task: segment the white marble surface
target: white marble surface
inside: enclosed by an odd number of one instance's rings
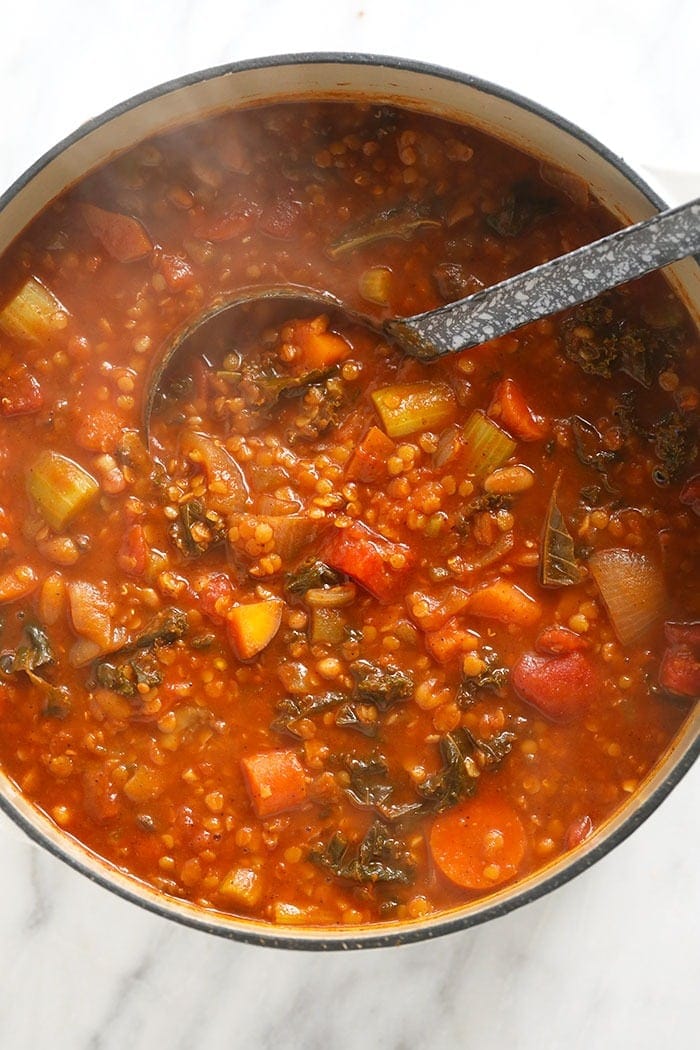
[[[700,777],[695,769],[644,827],[601,864],[551,896],[499,921],[434,943],[351,955],[312,956],[230,944],[175,926],[119,901],[30,845],[3,820],[0,827],[0,1050],[122,1050],[264,1048],[477,1048],[481,1050],[656,1050],[660,1044],[680,1050],[698,1045],[695,1019],[699,965],[700,857],[696,832]],[[700,138],[697,134],[700,16],[698,0],[593,0],[578,4],[506,1],[478,5],[450,0],[190,0],[67,0],[25,0],[4,6],[0,78],[3,98],[0,186],[4,187],[43,151],[85,119],[138,90],[187,71],[258,55],[308,50],[354,50],[414,57],[466,70],[518,90],[576,120],[635,165],[646,165],[678,195],[700,192]]]

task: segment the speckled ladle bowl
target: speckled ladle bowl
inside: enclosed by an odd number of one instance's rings
[[[393,105],[472,126],[575,178],[623,227],[650,219],[667,207],[651,188],[619,158],[570,122],[511,92],[460,72],[395,58],[347,54],[301,54],[263,58],[227,65],[181,78],[137,96],[82,126],[29,169],[0,199],[0,253],[20,235],[27,224],[68,187],[115,156],[151,136],[232,108],[319,99]],[[32,805],[15,783],[0,770],[0,808],[39,845],[112,892],[161,916],[222,937],[280,948],[316,950],[343,950],[397,945],[428,939],[489,921],[545,895],[580,874],[625,840],[662,802],[690,768],[700,752],[700,705],[694,706],[665,753],[626,802],[580,846],[513,885],[501,886],[491,895],[415,921],[348,928],[280,926],[203,909],[195,904],[170,897],[96,856]],[[690,256],[668,267],[664,275],[700,330],[700,265]],[[631,262],[638,250],[624,249]]]
[[[455,302],[417,315],[384,321],[380,331],[407,355],[426,362],[478,345],[534,321],[586,301],[607,290],[700,251],[700,198],[628,227]],[[299,301],[345,314],[350,321],[378,330],[378,324],[348,307],[330,293],[289,286],[244,289],[232,298],[214,304],[173,338],[153,367],[145,400],[144,427],[148,434],[153,406],[157,399],[162,378],[178,356],[186,354],[205,326],[225,315],[235,324],[235,314],[244,306],[248,311],[258,303],[270,304],[276,300]]]

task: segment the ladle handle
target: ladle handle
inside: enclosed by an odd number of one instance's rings
[[[599,240],[483,290],[455,303],[412,317],[385,322],[385,328],[409,354],[423,360],[429,360],[488,341],[530,322],[593,298],[602,292],[687,256],[700,252],[700,199],[661,213],[650,219],[618,231]]]

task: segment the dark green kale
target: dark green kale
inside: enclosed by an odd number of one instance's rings
[[[379,731],[379,725],[376,715],[372,718],[368,717],[362,708],[368,705],[362,705],[355,701],[350,701],[342,706],[337,713],[335,721],[336,726],[354,730],[369,738],[375,738]]]
[[[216,511],[208,510],[200,499],[191,499],[179,505],[177,520],[170,526],[169,534],[177,549],[187,557],[195,557],[224,542],[226,535],[226,525],[221,515]]]
[[[169,608],[160,612],[152,619],[143,632],[107,658],[95,662],[93,666],[93,677],[96,684],[114,691],[126,697],[134,697],[140,692],[139,685],[144,685],[149,689],[161,683],[162,675],[157,664],[157,651],[159,647],[172,644],[182,638],[188,627],[187,614],[176,608]],[[151,650],[138,656],[132,655],[143,650]]]
[[[336,832],[327,844],[311,851],[308,857],[312,862],[340,877],[359,883],[410,883],[414,875],[414,867],[408,848],[404,842],[392,836],[388,829],[381,822],[374,822],[354,851],[341,831]]]
[[[528,181],[522,181],[514,186],[502,201],[498,210],[485,216],[487,225],[500,237],[513,238],[523,233],[540,218],[552,212],[556,206],[556,201],[551,197],[543,196],[538,187]]]
[[[311,386],[322,385],[339,371],[336,366],[325,369],[315,369],[298,376],[277,374],[273,362],[245,361],[235,370],[225,369],[217,371],[217,377],[233,387],[244,396],[248,404],[256,408],[269,409],[276,405],[280,399],[303,395]]]
[[[464,732],[470,743],[478,766],[483,770],[492,771],[498,768],[503,760],[511,752],[515,734],[508,731],[504,731],[487,741],[475,737],[468,729],[464,728]]]
[[[70,693],[67,687],[53,685],[35,672],[39,668],[46,667],[54,662],[54,655],[45,628],[35,624],[25,624],[24,629],[24,641],[13,651],[8,651],[0,654],[0,671],[6,675],[25,674],[29,679],[43,694],[42,712],[46,717],[65,718],[70,713],[71,707]]]
[[[477,700],[482,691],[488,691],[500,694],[508,681],[509,675],[509,668],[498,665],[498,656],[494,653],[488,653],[485,659],[486,667],[482,672],[474,676],[463,676],[456,697],[458,705],[464,710]]]
[[[469,797],[475,793],[480,770],[474,759],[472,737],[463,729],[458,729],[451,733],[447,733],[440,741],[440,752],[443,763],[441,769],[426,778],[416,789],[431,811],[438,812],[451,807],[463,799]]]
[[[575,416],[570,419],[574,446],[574,450],[578,460],[584,465],[600,473],[602,485],[610,495],[618,496],[619,492],[611,483],[607,473],[611,466],[619,460],[619,453],[605,448],[603,437],[594,425],[579,416]]]
[[[124,647],[125,650],[145,649],[160,645],[170,645],[182,638],[188,629],[188,620],[185,612],[174,607],[170,607],[163,610],[154,616],[142,633]]]
[[[344,792],[359,808],[372,809],[383,819],[392,822],[422,808],[422,803],[416,801],[401,803],[391,802],[396,787],[389,779],[389,771],[386,759],[376,751],[369,759],[363,759],[345,755],[344,766],[350,777],[350,785]]]
[[[690,420],[674,410],[657,422],[652,429],[651,434],[656,454],[661,464],[653,470],[652,476],[657,485],[663,486],[677,479],[685,468],[692,464],[697,454],[697,432]]]
[[[383,667],[361,658],[350,665],[350,670],[355,682],[355,692],[358,699],[365,702],[373,703],[380,712],[384,712],[397,703],[409,699],[413,692],[413,680],[408,674],[391,665]]]
[[[144,686],[149,690],[162,683],[162,675],[152,654],[146,653],[142,657],[115,663],[104,660],[95,665],[94,676],[96,684],[104,688],[109,689],[127,698],[132,698],[141,693],[139,686]]]
[[[340,692],[327,692],[323,694],[294,697],[286,697],[276,705],[276,716],[271,724],[271,728],[278,733],[287,734],[297,739],[302,738],[298,723],[314,714],[328,710],[341,704],[347,699],[347,695]]]
[[[311,589],[334,586],[342,582],[345,577],[320,560],[311,560],[304,563],[295,570],[287,575],[285,581],[285,587],[288,593],[296,595],[302,595]]]
[[[478,513],[484,511],[495,512],[509,506],[512,502],[512,497],[501,494],[491,493],[483,493],[472,498],[462,507],[453,528],[461,536],[466,536],[470,533],[472,519]]]

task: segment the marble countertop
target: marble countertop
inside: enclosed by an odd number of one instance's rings
[[[5,818],[0,823],[0,1048],[17,1050],[48,1046],[55,1050],[216,1050],[233,1047],[416,1050],[421,1047],[493,1050],[687,1049],[696,1044],[695,1006],[700,957],[700,852],[696,833],[700,775],[695,768],[638,832],[601,863],[548,897],[493,923],[434,942],[387,950],[328,955],[281,952],[229,943],[170,924],[113,897],[30,844]],[[44,151],[81,122],[133,93],[182,73],[242,58],[295,51],[350,50],[401,55],[459,68],[505,85],[567,115],[638,167],[644,166],[672,200],[700,192],[700,138],[697,134],[699,7],[696,0],[636,0],[635,4],[590,0],[584,5],[507,0],[477,7],[448,0],[323,0],[123,0],[119,2],[25,0],[5,12],[0,84],[4,95],[0,188],[4,188]]]

